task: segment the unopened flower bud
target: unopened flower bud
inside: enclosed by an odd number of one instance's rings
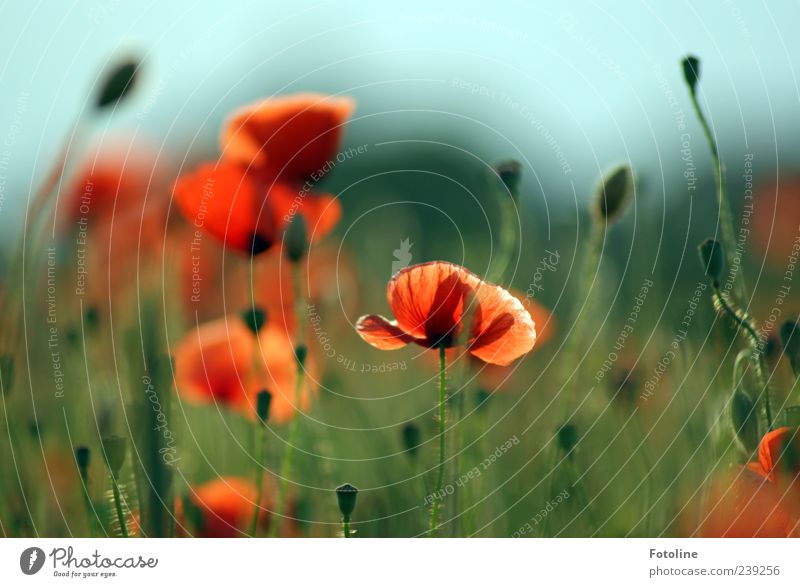
[[[307,356],[307,348],[304,344],[300,344],[295,347],[295,358],[299,369],[303,369],[304,367]]]
[[[268,319],[265,311],[259,307],[255,306],[247,310],[242,311],[240,315],[245,324],[256,336]]]
[[[109,107],[113,107],[125,98],[134,88],[140,66],[139,61],[128,59],[118,64],[111,70],[107,73],[97,98],[96,105],[98,109],[104,109]]]
[[[75,457],[76,463],[81,474],[83,477],[87,471],[90,464],[91,458],[91,453],[89,448],[85,446],[78,446],[75,450]]]
[[[519,185],[521,178],[521,164],[515,160],[508,160],[500,163],[495,166],[495,171],[513,198],[517,199]]]
[[[262,423],[266,423],[269,417],[270,407],[272,398],[272,394],[267,390],[262,390],[258,392],[256,399],[256,410],[258,418]]]
[[[336,492],[340,511],[344,519],[350,520],[349,519],[355,507],[358,489],[349,483],[346,483],[336,488]]]
[[[115,478],[117,476],[125,460],[127,445],[126,438],[113,435],[102,439],[102,444],[104,455],[104,459],[110,471]]]
[[[565,454],[570,454],[576,446],[578,441],[578,436],[577,427],[569,422],[559,427],[557,434],[557,439],[559,446]]]
[[[685,80],[689,87],[691,92],[694,93],[700,77],[700,62],[697,57],[689,55],[682,60],[682,67]]]
[[[421,443],[421,430],[417,424],[413,422],[408,422],[403,426],[402,433],[402,437],[406,452],[414,458]]]
[[[709,238],[702,242],[698,247],[698,251],[701,262],[706,275],[715,283],[719,283],[724,269],[725,258],[724,249],[721,243],[713,239]]]
[[[626,165],[621,165],[608,173],[604,176],[597,190],[595,201],[595,212],[598,219],[610,224],[620,218],[627,208],[634,193],[634,179],[631,169]]]

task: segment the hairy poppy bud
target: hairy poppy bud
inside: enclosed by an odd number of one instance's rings
[[[296,263],[302,260],[306,253],[308,247],[306,225],[304,218],[299,214],[295,214],[289,224],[286,230],[285,237],[286,255],[289,261]]]
[[[79,469],[81,476],[84,478],[90,464],[91,457],[91,453],[89,448],[85,446],[78,446],[75,450],[75,455],[76,463]]]
[[[240,315],[245,324],[256,336],[266,322],[267,318],[266,312],[262,309],[256,306],[242,312]]]
[[[797,322],[791,320],[784,323],[780,329],[780,335],[784,353],[789,360],[792,369],[795,376],[800,375],[800,329]]]
[[[407,422],[402,429],[402,437],[406,452],[408,452],[411,457],[415,456],[419,446],[421,443],[421,432],[419,426],[413,422]]]
[[[758,411],[755,404],[749,395],[739,385],[734,391],[730,406],[730,420],[735,436],[744,450],[748,455],[752,454],[757,448],[760,439],[758,421]]]
[[[87,331],[92,332],[96,330],[99,324],[99,313],[95,307],[91,306],[85,311],[84,317],[85,327]]]
[[[300,344],[295,347],[295,356],[298,368],[302,369],[304,367],[307,356],[307,348],[304,344]]]
[[[625,211],[634,193],[634,179],[631,169],[626,165],[621,165],[608,173],[603,177],[600,185],[597,189],[595,205],[595,211],[598,218],[608,223],[616,221]]]
[[[14,360],[12,356],[3,354],[5,355],[0,355],[0,390],[3,395],[7,395],[12,389],[14,382]]]
[[[692,93],[694,93],[700,77],[700,62],[697,57],[689,55],[682,60],[682,67],[685,80],[689,87]]]
[[[495,171],[513,198],[516,198],[518,194],[518,189],[521,178],[521,164],[515,160],[508,160],[500,163],[495,166]]]
[[[709,238],[702,242],[698,247],[698,251],[702,265],[706,275],[715,283],[719,283],[724,269],[724,249],[721,243],[713,239]]]
[[[559,427],[557,434],[557,439],[559,446],[564,452],[566,454],[570,454],[574,449],[578,441],[578,434],[576,426],[572,424],[566,423]]]
[[[340,511],[344,519],[348,520],[354,510],[356,502],[356,498],[359,490],[348,482],[336,488],[336,492]]]
[[[112,435],[102,439],[102,444],[104,455],[104,459],[110,471],[115,478],[117,476],[125,460],[127,444],[126,439],[118,436]]]
[[[103,109],[114,106],[126,97],[134,88],[140,64],[137,60],[125,60],[119,64],[107,74],[97,98],[96,105],[98,109]]]
[[[258,392],[256,400],[256,410],[258,418],[262,423],[266,423],[268,419],[272,397],[272,394],[267,390],[262,390]]]

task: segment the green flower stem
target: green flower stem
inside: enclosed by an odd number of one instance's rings
[[[350,524],[350,520],[349,516],[342,518],[342,523],[343,537],[346,538],[351,538]]]
[[[752,362],[759,390],[758,399],[763,397],[765,413],[769,430],[773,430],[774,426],[769,385],[765,378],[766,367],[761,349],[761,339],[754,326],[750,321],[749,316],[736,308],[729,302],[721,290],[719,282],[714,281],[712,285],[713,292],[715,300],[722,312],[726,315],[739,327],[746,333],[751,347]]]
[[[446,362],[445,347],[443,344],[439,346],[439,360],[440,364],[439,373],[439,460],[437,479],[431,513],[429,532],[429,537],[435,537],[438,529],[438,518],[442,487],[443,487],[445,467],[446,445],[445,430],[446,432]]]
[[[513,259],[517,242],[517,233],[515,220],[516,216],[516,207],[513,199],[509,194],[503,193],[500,199],[501,224],[500,229],[500,241],[495,265],[488,278],[489,282],[498,283],[502,282],[505,275]]]
[[[258,522],[261,510],[261,499],[263,488],[263,479],[264,475],[263,466],[265,460],[266,428],[265,424],[256,417],[256,423],[257,429],[255,432],[257,446],[256,448],[257,460],[255,468],[256,474],[256,502],[253,516],[250,527],[249,535],[252,537],[257,537],[258,527]]]
[[[120,527],[120,531],[123,538],[129,538],[128,533],[126,519],[125,521],[122,505],[120,492],[117,480],[115,476],[111,473],[110,478],[111,478],[113,495],[116,513]]]
[[[293,451],[299,430],[299,407],[298,412],[291,421],[289,436],[285,449],[281,468],[279,489],[275,517],[270,529],[270,537],[277,537],[283,514],[285,510],[288,487],[288,481],[291,470]],[[305,309],[305,303],[302,294],[299,263],[292,263],[296,311],[296,324],[295,345],[299,345],[302,338],[303,327],[301,322]],[[301,393],[305,375],[305,366],[298,362],[297,369],[298,369],[294,393],[294,406],[298,407],[301,401]]]
[[[723,169],[718,150],[717,144],[708,122],[702,110],[697,97],[695,88],[690,85],[690,94],[693,107],[701,125],[704,134],[709,146],[714,167],[715,182],[717,189],[717,198],[720,214],[720,221],[722,237],[726,252],[726,259],[731,271],[736,266],[734,262],[736,245],[733,226],[732,213],[725,189]],[[737,292],[743,301],[747,299],[746,286],[743,273],[740,266],[736,270],[735,279],[737,283]]]
[[[89,493],[89,483],[87,471],[83,470],[80,473],[82,488],[82,496],[87,515],[88,528],[90,533],[90,537],[94,537],[96,535],[95,531],[96,525],[96,516]]]

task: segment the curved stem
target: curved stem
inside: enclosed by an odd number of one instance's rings
[[[726,249],[726,260],[730,269],[736,271],[735,278],[739,295],[743,300],[747,299],[746,287],[741,269],[734,263],[736,246],[733,227],[732,213],[725,189],[723,170],[716,141],[706,118],[701,108],[694,88],[690,87],[690,94],[693,107],[698,118],[709,146],[713,162],[718,204],[720,215],[720,221],[723,243]]]
[[[514,251],[517,240],[517,232],[514,220],[516,216],[516,209],[513,198],[505,192],[500,198],[501,217],[500,240],[497,259],[493,269],[490,273],[488,278],[489,282],[498,283],[502,281],[514,257]]]
[[[435,537],[438,527],[438,516],[444,477],[446,446],[445,432],[446,428],[446,363],[445,346],[440,344],[439,351],[440,366],[439,372],[439,465],[433,503],[431,513],[429,532],[429,537]]]
[[[350,525],[350,521],[349,517],[343,517],[342,520],[342,524],[343,534],[344,538],[351,538]]]

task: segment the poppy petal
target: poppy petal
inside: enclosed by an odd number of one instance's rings
[[[375,347],[382,350],[393,350],[401,348],[414,341],[414,338],[405,333],[397,326],[396,322],[392,322],[381,316],[375,315],[367,315],[360,317],[356,324],[356,329],[358,333],[366,342]]]
[[[343,127],[354,109],[354,102],[351,98],[335,97],[309,93],[269,99],[244,107],[232,115],[223,128],[221,143],[224,157],[257,171],[270,171],[285,179],[306,180],[314,175],[315,181],[331,166],[340,142]]]
[[[519,300],[506,290],[498,286],[482,282],[476,292],[477,309],[472,326],[472,341],[469,345],[469,350],[472,354],[485,362],[497,365],[506,366],[532,349],[536,340],[535,325],[530,315]]]
[[[331,232],[341,218],[342,210],[339,200],[333,194],[307,192],[303,191],[303,187],[287,182],[275,181],[269,189],[268,202],[274,218],[274,225],[284,227],[295,213],[300,213],[306,222],[309,242],[313,244]]]
[[[274,241],[274,229],[272,215],[261,211],[257,205],[256,187],[253,180],[241,166],[225,162],[202,164],[195,172],[181,176],[175,184],[174,193],[178,208],[192,225],[205,231],[232,248],[246,253],[257,254],[269,248]]]
[[[406,268],[397,273],[390,281],[387,290],[387,299],[400,329],[415,338],[429,340],[434,344],[441,340],[448,345],[454,341],[460,333],[461,317],[465,299],[469,294],[471,285],[477,285],[480,280],[468,271],[456,265],[447,262],[437,261],[420,264]]]

